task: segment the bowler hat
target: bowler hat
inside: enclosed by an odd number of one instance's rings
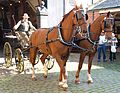
[[[23,16],[25,18],[30,18],[27,13],[24,13]]]

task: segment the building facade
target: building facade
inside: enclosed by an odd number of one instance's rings
[[[93,5],[89,7],[87,12],[89,16],[89,18],[88,22],[91,23],[99,16],[102,14],[105,14],[110,11],[113,16],[115,24],[114,32],[117,34],[120,34],[120,30],[117,29],[120,29],[120,0],[102,0],[98,2],[93,4]]]

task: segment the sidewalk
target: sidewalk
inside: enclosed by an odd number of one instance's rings
[[[47,79],[44,79],[42,73],[42,67],[41,63],[38,64],[34,67],[36,68],[35,70],[37,78],[37,81],[32,81],[31,78],[31,66],[28,61],[26,62],[25,63],[26,71],[20,74],[14,73],[15,71],[15,66],[8,68],[7,69],[1,65],[0,66],[0,93],[120,93],[120,57],[119,59],[120,53],[117,54],[118,58],[115,62],[109,63],[111,62],[105,62],[97,63],[96,56],[94,58],[91,73],[94,83],[92,84],[88,84],[87,81],[87,56],[83,65],[83,66],[80,77],[81,82],[78,86],[74,83],[76,70],[78,66],[79,54],[80,53],[71,53],[69,59],[67,63],[68,79],[68,85],[69,87],[67,91],[63,91],[63,89],[59,87],[58,87],[59,69],[59,68],[56,62],[54,66],[50,71],[49,71]],[[0,61],[1,63],[1,59]]]

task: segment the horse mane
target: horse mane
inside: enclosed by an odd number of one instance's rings
[[[100,16],[96,18],[96,19],[93,23],[93,24],[97,22],[101,22],[103,19],[104,21],[105,15],[100,15]]]
[[[91,22],[91,30],[98,29],[100,29],[101,26],[100,26],[103,21],[105,17],[105,15],[100,15],[100,16],[96,18],[93,22],[92,24]]]
[[[59,23],[62,23],[63,22],[65,18],[67,18],[70,13],[74,10],[74,7],[71,11],[64,15],[62,21]]]
[[[63,16],[63,18],[61,22],[59,23],[62,23],[66,17],[68,17],[69,14],[75,9],[77,8],[73,8],[73,9]],[[81,9],[82,9],[82,8],[81,7]]]

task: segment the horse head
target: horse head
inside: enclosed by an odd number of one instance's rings
[[[76,31],[82,33],[86,33],[87,31],[87,27],[86,20],[88,19],[88,15],[83,12],[85,11],[81,8],[76,6],[74,9],[74,22]]]
[[[82,33],[87,32],[87,26],[86,19],[87,13],[85,16],[84,11],[84,10],[79,7],[76,6],[76,7],[71,10],[70,12],[63,16],[63,19],[60,23],[59,27],[57,28],[62,28],[57,31],[60,31],[61,29],[62,36],[59,37],[64,37],[65,42],[66,41],[69,41],[73,39],[73,38],[70,37],[74,37],[78,32]]]
[[[107,39],[111,39],[112,35],[113,27],[114,23],[113,19],[114,20],[113,18],[106,18],[106,15],[100,15],[97,19],[96,17],[96,21],[95,19],[92,24],[90,26],[89,36],[92,41],[97,41],[99,37],[101,32],[105,32],[107,34],[105,34]]]
[[[106,36],[106,37],[108,40],[112,38],[113,27],[114,23],[114,19],[112,18],[108,18],[104,19],[102,26],[103,31],[107,34],[105,34]]]

